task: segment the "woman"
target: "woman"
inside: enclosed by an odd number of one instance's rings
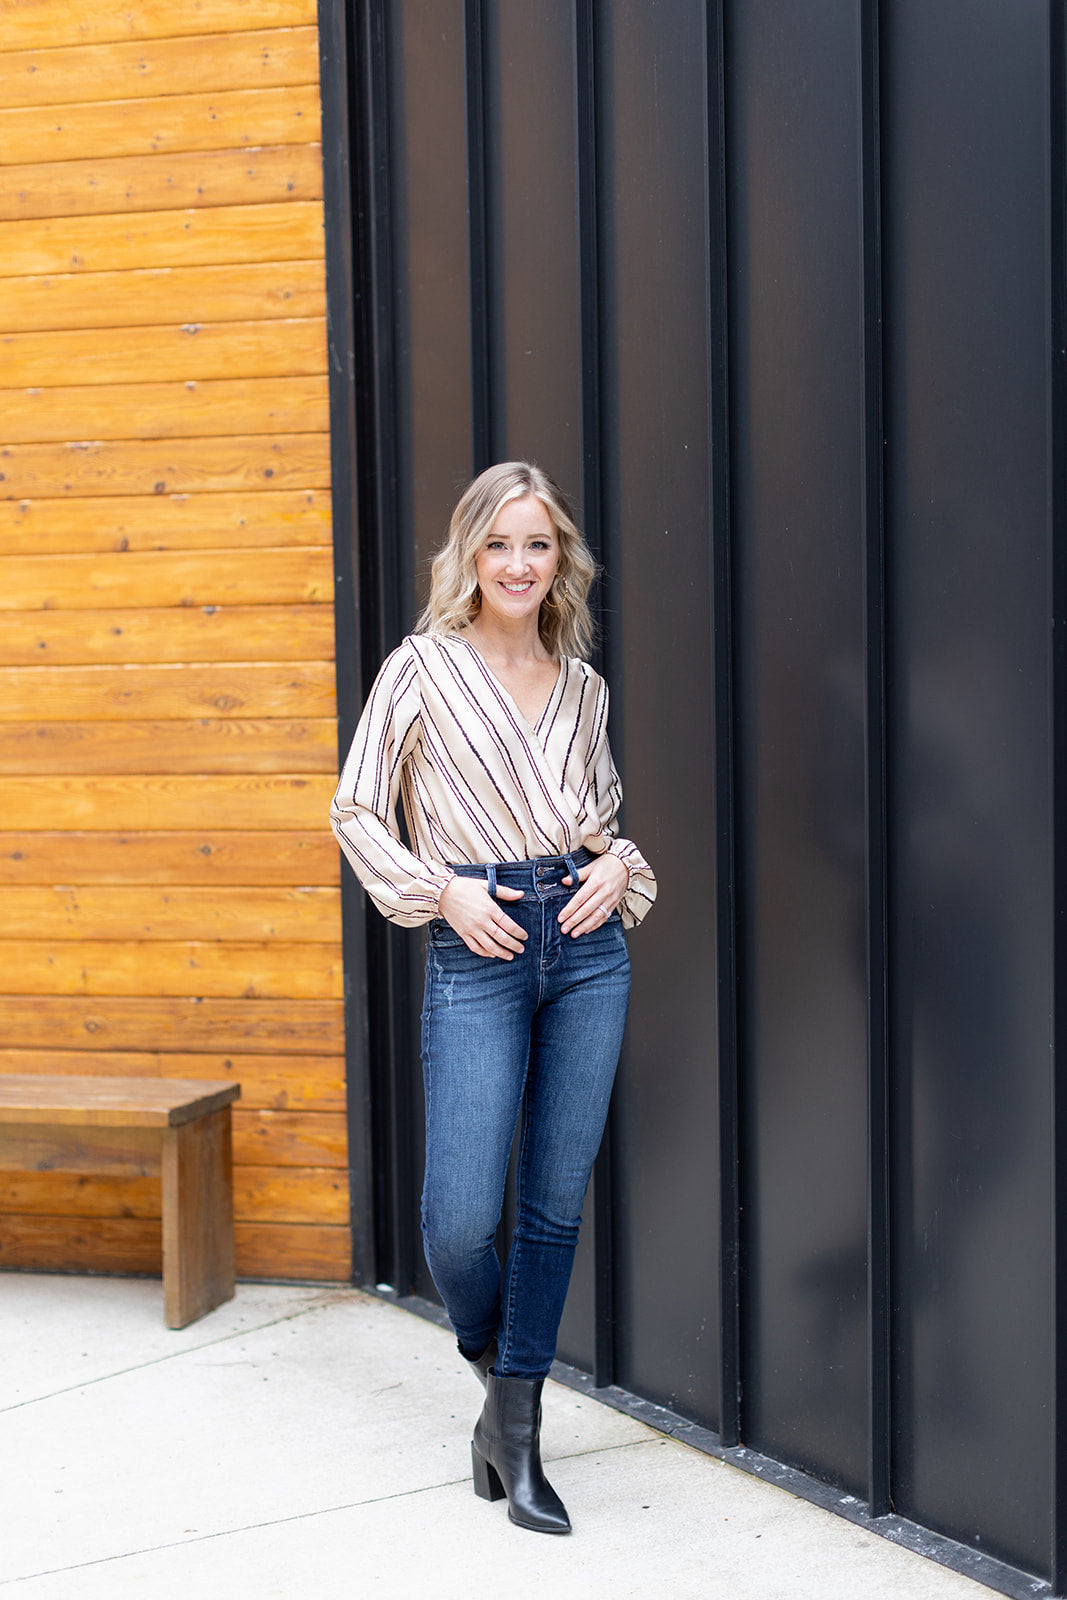
[[[345,853],[375,905],[404,927],[429,923],[423,1027],[427,1151],[422,1216],[425,1256],[464,1355],[487,1389],[472,1447],[475,1491],[485,1499],[508,1498],[510,1519],[537,1532],[568,1533],[568,1515],[540,1469],[540,1392],[553,1358],[578,1235],[582,1202],[605,1122],[627,1008],[630,966],[622,929],[640,922],[656,894],[655,876],[634,845],[614,835],[621,794],[606,737],[607,689],[584,659],[593,633],[586,599],[596,569],[560,489],[544,472],[524,462],[488,468],[465,490],[452,517],[449,539],[433,564],[431,598],[417,629],[386,661],[372,689],[335,796],[330,818]],[[510,1148],[522,1115],[515,1235],[502,1277],[494,1248]],[[395,817],[401,798],[411,847],[403,845]]]

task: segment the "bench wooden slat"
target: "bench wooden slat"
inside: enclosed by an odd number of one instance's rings
[[[39,1126],[177,1127],[229,1105],[239,1097],[240,1085],[207,1080],[132,1080],[127,1078],[47,1076],[15,1074],[0,1077],[0,1123],[32,1123]]]

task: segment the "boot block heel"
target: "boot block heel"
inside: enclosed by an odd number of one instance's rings
[[[480,1455],[476,1447],[472,1444],[472,1462],[474,1489],[477,1496],[488,1501],[497,1501],[505,1497],[505,1492],[499,1476],[492,1464]]]

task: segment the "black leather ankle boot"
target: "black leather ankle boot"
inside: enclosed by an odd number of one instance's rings
[[[500,1377],[490,1370],[486,1377],[486,1401],[472,1440],[472,1458],[475,1492],[483,1499],[494,1500],[507,1496],[510,1520],[523,1528],[546,1533],[562,1534],[571,1532],[571,1524],[561,1500],[544,1477],[539,1448],[540,1408],[543,1379],[532,1380]]]
[[[484,1389],[486,1385],[487,1375],[495,1362],[498,1351],[497,1339],[494,1337],[484,1351],[481,1356],[474,1360],[464,1357],[473,1372]]]

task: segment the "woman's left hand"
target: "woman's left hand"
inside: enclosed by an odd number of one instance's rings
[[[578,891],[560,914],[558,920],[564,933],[576,938],[603,926],[617,906],[628,886],[629,876],[627,869],[617,856],[606,852],[579,870],[580,885]],[[569,886],[572,879],[568,876],[561,881]]]

